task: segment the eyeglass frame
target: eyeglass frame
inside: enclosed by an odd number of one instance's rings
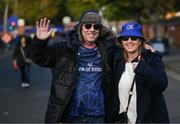
[[[133,41],[138,41],[138,39],[142,39],[140,37],[132,36],[123,36],[125,37],[121,37],[120,40],[123,41],[128,41],[129,39]]]
[[[94,30],[98,30],[102,28],[102,24],[93,24],[89,23],[85,23],[83,24],[86,29],[91,29],[93,25]]]

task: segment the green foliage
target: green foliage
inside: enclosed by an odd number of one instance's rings
[[[97,1],[99,0],[67,0],[65,4],[66,6],[67,9],[68,7],[68,11],[70,15],[73,19],[73,20],[78,21],[80,17],[83,12],[84,11],[88,9],[93,9],[98,10],[100,7],[99,3]]]
[[[153,0],[149,1],[145,0],[117,0],[113,2],[107,5],[106,4],[105,16],[108,20],[112,20],[127,19],[135,20],[140,21],[145,21],[143,22],[150,21],[156,21],[163,18],[164,16],[169,10],[174,9],[173,7],[175,4],[176,3],[172,1],[158,0]]]
[[[41,18],[45,17],[50,18],[52,18],[58,14],[58,4],[57,0],[28,0],[29,1],[25,0],[18,0],[18,13],[17,13],[20,18],[24,18],[25,19],[27,23],[31,24],[40,19]],[[15,6],[13,6],[12,9],[15,10]]]
[[[136,20],[145,22],[152,21],[156,21],[163,18],[165,14],[169,11],[176,11],[180,10],[179,4],[180,4],[179,0],[149,0],[151,1],[145,0],[0,0],[0,8],[1,14],[0,12],[1,17],[3,17],[4,9],[6,4],[9,3],[9,14],[7,15],[17,15],[21,18],[24,18],[28,24],[35,24],[35,21],[39,20],[40,18],[45,17],[50,18],[52,22],[52,24],[59,24],[63,23],[61,21],[64,16],[69,16],[71,17],[73,21],[78,21],[82,12],[88,9],[94,9],[98,11],[103,7],[107,8],[103,11],[103,16],[110,21],[113,20],[122,20],[120,19]]]
[[[171,6],[171,10],[176,11],[180,11],[180,0],[171,0],[171,1],[173,5]]]

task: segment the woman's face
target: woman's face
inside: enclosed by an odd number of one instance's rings
[[[140,38],[136,37],[133,37],[129,36],[127,37],[122,37],[122,41],[121,41],[124,48],[127,52],[128,53],[135,53],[139,51],[142,41]]]
[[[22,37],[20,41],[21,45],[22,46],[26,46],[26,41],[25,37]]]

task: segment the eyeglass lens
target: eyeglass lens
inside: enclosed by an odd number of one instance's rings
[[[89,24],[85,24],[85,28],[88,29],[90,29],[93,25],[93,27],[95,30],[99,30],[101,27],[101,25],[99,24],[93,24],[95,25]]]
[[[123,36],[122,41],[128,41],[129,39],[129,38],[134,41],[138,40],[138,37],[132,37],[134,36],[130,37],[124,37]]]

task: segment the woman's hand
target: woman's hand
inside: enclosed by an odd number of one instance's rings
[[[19,67],[16,60],[14,58],[13,61],[13,68],[16,72],[19,68]]]
[[[47,18],[43,18],[45,19],[42,19],[38,22],[37,20],[36,25],[36,35],[38,39],[43,40],[47,39],[50,35],[51,34],[51,30],[49,30],[50,20],[47,20]]]

